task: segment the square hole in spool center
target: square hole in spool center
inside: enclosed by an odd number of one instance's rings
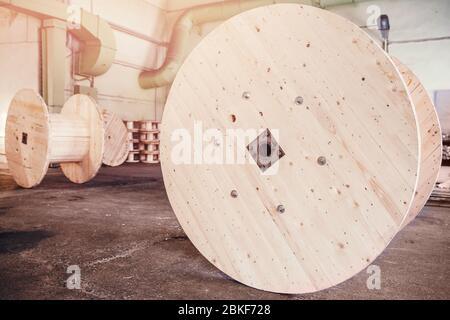
[[[27,145],[28,143],[28,134],[23,132],[22,135],[22,144]]]
[[[285,153],[269,129],[267,129],[251,143],[246,147],[262,172],[265,172],[269,169],[281,159],[285,156]]]

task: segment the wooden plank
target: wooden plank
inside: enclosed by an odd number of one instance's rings
[[[425,206],[436,184],[441,167],[443,150],[442,139],[442,133],[437,112],[435,107],[425,88],[415,74],[407,67],[397,59],[393,58],[406,83],[409,94],[410,93],[416,112],[421,140],[420,169],[418,187],[413,204],[404,222],[402,227],[406,226],[417,217]]]
[[[232,278],[251,287],[273,292],[297,294],[318,291],[341,283],[370,265],[385,248],[400,228],[412,203],[417,183],[420,144],[413,106],[402,79],[389,57],[357,26],[332,13],[311,7],[285,4],[252,10],[231,19],[209,34],[193,51],[181,69],[171,89],[162,123],[161,150],[162,169],[170,202],[183,228],[195,246],[210,262]],[[280,133],[276,139],[285,154],[278,162],[279,169],[263,173],[244,146],[239,147],[245,154],[246,164],[213,164],[200,161],[196,164],[178,164],[173,157],[180,154],[179,145],[171,140],[181,137],[179,129],[187,130],[193,139],[200,120],[203,130],[216,129],[223,133],[233,129],[262,129]],[[209,147],[220,152],[225,144],[217,140]]]

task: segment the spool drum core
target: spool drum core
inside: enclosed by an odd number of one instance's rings
[[[81,162],[63,163],[61,165],[61,169],[67,178],[74,183],[81,184],[89,181],[96,176],[102,165],[105,140],[104,139],[105,132],[104,130],[102,117],[96,103],[91,97],[84,95],[74,95],[66,102],[61,113],[64,115],[69,115],[74,114],[80,116],[87,122],[90,134],[89,150]]]

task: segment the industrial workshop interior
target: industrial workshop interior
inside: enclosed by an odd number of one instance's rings
[[[274,315],[269,301],[337,300],[450,300],[450,0],[125,0],[0,0],[0,300],[85,300],[205,301],[260,301],[252,308],[241,302],[238,307],[224,304],[217,310],[183,304],[175,312],[179,315]]]

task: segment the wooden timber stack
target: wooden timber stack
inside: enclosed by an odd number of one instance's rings
[[[139,141],[139,122],[133,121],[125,121],[126,126],[128,131],[128,149],[129,153],[128,158],[126,162],[129,163],[136,163],[140,162]]]
[[[125,121],[128,131],[128,142],[129,154],[127,162],[130,163],[138,163],[140,162],[150,164],[156,164],[160,163],[160,122],[154,121]]]
[[[142,163],[153,164],[157,164],[161,161],[159,161],[160,152],[159,148],[160,144],[160,123],[155,121],[141,121],[140,136],[140,160]]]

